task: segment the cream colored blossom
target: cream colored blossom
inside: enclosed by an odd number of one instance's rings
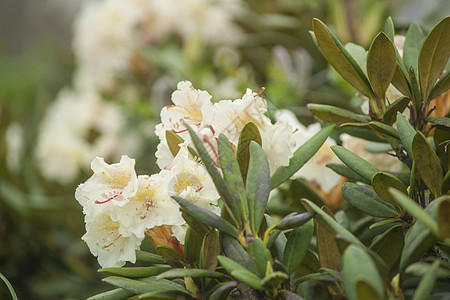
[[[133,234],[125,236],[119,233],[120,223],[112,220],[108,215],[102,214],[94,218],[86,218],[86,233],[82,238],[87,244],[92,254],[97,257],[100,265],[105,268],[108,267],[119,267],[124,265],[127,260],[133,263],[136,261],[135,251],[138,250],[143,238],[139,238]]]
[[[279,120],[273,125],[269,125],[260,130],[262,141],[262,148],[266,155],[268,159],[271,176],[280,166],[289,166],[289,161],[293,154],[295,150],[290,147],[290,143],[289,141],[293,133],[293,129],[288,123],[281,120]]]

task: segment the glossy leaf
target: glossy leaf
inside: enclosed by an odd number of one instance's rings
[[[425,35],[417,23],[412,23],[408,29],[405,36],[405,40],[403,48],[403,61],[406,68],[412,67],[417,73],[418,67],[418,62],[420,50],[425,39]]]
[[[301,264],[305,256],[311,240],[314,228],[314,223],[311,219],[310,221],[301,226],[294,229],[290,234],[287,241],[283,256],[283,263],[287,269],[288,273],[294,272],[297,267]]]
[[[371,121],[369,124],[370,127],[375,131],[382,134],[392,137],[396,139],[400,139],[400,137],[398,131],[396,130],[391,126],[384,124],[380,122],[375,121]]]
[[[411,158],[413,157],[412,150],[412,142],[416,133],[416,131],[409,123],[405,116],[398,112],[397,115],[397,126],[401,141],[406,151]]]
[[[372,178],[375,174],[379,172],[377,168],[371,164],[366,160],[358,156],[352,152],[344,148],[345,147],[335,145],[330,147],[335,154],[337,155],[340,160],[356,173],[362,177],[369,182],[371,182]]]
[[[429,97],[430,92],[436,81],[440,76],[446,65],[450,54],[450,35],[447,33],[450,32],[450,17],[446,17],[435,26],[425,39],[419,57],[419,75],[421,90],[425,98]]]
[[[376,36],[371,45],[368,53],[367,62],[367,73],[376,98],[378,103],[378,107],[384,108],[385,104],[385,94],[394,74],[396,66],[396,53],[393,44],[385,34],[382,32]]]
[[[383,118],[384,122],[388,125],[392,125],[395,121],[397,117],[397,112],[398,112],[402,113],[406,108],[410,101],[411,100],[407,97],[401,97],[393,102],[389,105],[384,113]]]
[[[123,300],[127,299],[132,296],[136,294],[128,290],[120,288],[117,289],[112,290],[102,293],[98,294],[94,296],[89,297],[87,300]]]
[[[357,238],[351,233],[341,225],[334,220],[334,218],[329,215],[310,201],[302,198],[302,202],[307,210],[316,212],[314,219],[329,232],[336,235],[339,235],[345,239],[350,242],[358,245],[362,245],[358,238]]]
[[[443,239],[450,239],[450,196],[443,196],[443,198],[438,207],[437,214],[437,222],[439,227],[440,233]]]
[[[388,191],[388,187],[392,187],[402,192],[406,195],[407,191],[406,186],[396,177],[388,173],[382,172],[378,172],[373,178],[371,183],[374,190],[379,197],[385,201],[395,206],[396,206],[396,202]]]
[[[415,163],[420,176],[424,182],[430,190],[434,195],[436,197],[440,196],[443,173],[439,159],[425,137],[421,132],[417,132],[413,139],[412,146],[412,150]]]
[[[386,264],[389,269],[395,264],[400,257],[404,246],[404,237],[402,227],[401,225],[395,225],[386,231],[382,234],[371,244],[370,249],[379,255],[383,260]]]
[[[358,246],[350,245],[345,251],[343,257],[343,266],[342,271],[344,278],[344,291],[350,300],[363,299],[358,297],[357,281],[363,281],[369,285],[376,294],[379,299],[384,299],[384,286],[375,264],[371,258],[371,256]]]
[[[208,298],[210,300],[226,300],[228,296],[233,289],[237,288],[238,284],[236,281],[231,281],[225,283],[216,289]]]
[[[252,229],[255,233],[258,231],[263,219],[269,197],[270,189],[270,173],[269,164],[266,156],[260,145],[254,142],[249,145],[250,151],[249,173],[247,177],[246,190],[250,223]]]
[[[440,264],[440,260],[436,260],[422,278],[419,284],[414,293],[412,300],[415,300],[428,299],[431,293],[436,282],[437,276],[437,272],[439,268]]]
[[[226,271],[230,273],[234,277],[239,280],[253,288],[260,290],[264,289],[261,284],[261,279],[257,277],[254,273],[250,272],[238,263],[224,256],[218,256],[219,261]]]
[[[198,278],[221,278],[225,276],[223,273],[218,272],[209,270],[199,269],[171,269],[161,274],[156,277],[159,281],[159,279],[181,278],[185,277]]]
[[[341,164],[330,163],[325,166],[331,169],[340,175],[345,177],[353,181],[357,181],[362,182],[367,184],[371,183],[348,167],[342,164]]]
[[[276,188],[287,180],[293,175],[317,152],[328,137],[331,133],[333,129],[333,124],[323,128],[296,150],[294,154],[291,158],[289,162],[289,166],[285,167],[281,167],[275,171],[271,178],[271,189]]]
[[[114,275],[128,277],[145,277],[157,275],[166,271],[171,268],[168,266],[157,266],[153,267],[121,267],[103,268],[99,269],[98,272],[103,273],[107,275]]]
[[[399,214],[393,205],[381,199],[375,192],[372,187],[368,186],[364,186],[353,183],[345,182],[342,187],[343,197],[353,206],[359,209],[369,215],[376,217],[394,217],[399,216]]]
[[[242,130],[239,138],[237,152],[237,158],[239,165],[240,171],[245,184],[248,172],[250,158],[250,144],[253,140],[260,145],[262,145],[262,142],[258,127],[254,123],[250,122],[245,125]]]
[[[354,122],[359,123],[364,123],[370,121],[369,117],[364,115],[360,115],[345,109],[329,105],[317,104],[311,103],[306,106],[312,113],[315,116],[319,119],[323,121],[333,123],[339,125],[343,123],[350,123]]]
[[[307,212],[303,213],[292,213],[286,216],[279,221],[276,226],[277,229],[285,230],[294,228],[302,225],[308,222],[315,214],[314,212]]]
[[[231,197],[227,202],[230,207],[234,207],[239,209],[233,211],[234,216],[239,219],[243,221],[248,219],[248,208],[244,184],[240,171],[239,165],[236,158],[231,144],[228,140],[224,134],[220,134],[218,141],[218,152],[220,164],[224,179],[230,193]],[[237,214],[240,214],[239,218],[238,218]],[[232,200],[233,204],[230,203]]]
[[[224,219],[216,215],[216,214],[205,208],[201,207],[194,203],[184,199],[178,196],[171,197],[178,202],[178,204],[190,212],[192,216],[196,218],[199,221],[205,224],[217,229],[222,232],[230,235],[237,238],[238,236],[238,230],[232,225]]]
[[[147,252],[140,250],[136,250],[136,260],[140,262],[143,262],[153,264],[163,264],[164,262],[164,261],[161,256],[156,254]]]
[[[317,19],[313,19],[313,30],[319,46],[323,54],[327,60],[342,77],[360,92],[370,98],[373,94],[371,87],[364,73],[356,62],[342,45],[335,35],[328,28],[324,23]]]
[[[218,234],[215,229],[211,229],[204,237],[201,249],[201,267],[207,270],[212,270],[212,271],[216,270],[217,264],[218,266],[218,261],[217,257],[220,253],[220,243]]]

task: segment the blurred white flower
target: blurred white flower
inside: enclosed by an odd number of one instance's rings
[[[103,214],[94,218],[86,218],[86,233],[82,238],[87,244],[92,254],[98,258],[98,262],[103,268],[110,267],[119,267],[124,265],[127,260],[133,263],[136,261],[135,251],[138,250],[143,238],[139,238],[133,234],[126,236],[119,233],[120,223],[112,220],[108,215]]]
[[[22,125],[16,121],[10,124],[7,128],[5,133],[6,151],[6,163],[9,169],[14,172],[18,172],[20,169],[21,163],[24,153],[25,148],[24,147],[24,133]]]
[[[119,163],[108,165],[103,158],[98,157],[92,161],[91,166],[94,173],[85,183],[79,185],[75,193],[75,198],[83,207],[84,213],[90,217],[94,218],[108,211],[114,210],[117,207],[122,207],[129,202],[129,198],[134,197],[138,189],[138,180],[134,168],[135,164],[135,160],[123,155]]]
[[[113,104],[102,101],[94,92],[82,90],[76,91],[64,90],[59,93],[57,100],[50,107],[41,125],[37,146],[36,155],[43,174],[48,179],[63,183],[67,183],[75,179],[81,170],[96,156],[111,157],[121,150],[122,140],[118,134],[124,125],[124,121],[117,106]]]

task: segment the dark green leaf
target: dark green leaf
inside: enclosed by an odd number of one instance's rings
[[[200,269],[171,269],[161,274],[156,277],[158,279],[182,278],[184,277],[199,278],[220,278],[226,276],[223,274],[215,271]]]
[[[289,166],[285,167],[281,167],[275,171],[271,178],[271,189],[274,189],[287,180],[293,175],[317,152],[328,137],[331,133],[333,129],[333,125],[328,125],[330,126],[325,127],[317,133],[295,151],[289,162]]]
[[[140,250],[136,250],[136,260],[142,262],[150,263],[151,264],[163,264],[164,262],[164,261],[161,256],[156,254],[147,252]]]
[[[394,123],[397,117],[397,112],[398,112],[402,113],[406,108],[410,101],[411,100],[407,97],[402,97],[396,100],[388,106],[383,116],[383,119],[386,124],[391,125]]]
[[[290,206],[294,207],[298,211],[303,211],[304,209],[298,201],[300,195],[304,198],[313,201],[316,205],[320,206],[326,205],[324,201],[317,193],[317,192],[312,189],[310,185],[306,180],[301,178],[296,179],[291,181],[290,187],[288,191],[289,191],[289,195],[292,200]]]
[[[353,181],[359,181],[367,184],[371,184],[367,180],[356,173],[353,170],[342,164],[341,164],[330,163],[325,166],[331,169],[340,175],[345,177]]]
[[[193,264],[198,262],[199,260],[202,242],[203,240],[202,236],[201,236],[190,227],[188,227],[185,237],[184,250],[187,259],[189,263]]]
[[[119,288],[117,289],[111,290],[88,298],[87,300],[123,300],[127,299],[132,296],[136,294],[132,292],[125,289]]]
[[[371,45],[368,53],[367,62],[367,71],[370,82],[374,92],[378,107],[383,109],[385,106],[385,93],[394,75],[396,64],[396,53],[393,44],[385,34],[382,32],[376,36]]]
[[[165,135],[167,143],[168,146],[171,153],[174,157],[176,156],[180,149],[179,143],[180,144],[184,142],[184,141],[182,138],[172,131],[170,130],[166,130]]]
[[[260,290],[264,289],[261,284],[261,279],[257,277],[254,273],[250,272],[238,263],[224,256],[217,256],[220,263],[224,268],[228,272],[234,277],[240,281],[256,289]]]
[[[450,128],[445,127],[441,126],[436,126],[434,132],[433,137],[433,141],[436,148],[436,152],[444,168],[447,172],[450,170],[450,151],[447,150],[450,148],[450,138],[449,140],[450,132]]]
[[[279,293],[282,298],[282,299],[289,300],[304,300],[306,299],[293,292],[285,290],[283,290]]]
[[[439,227],[440,233],[443,239],[450,239],[450,196],[443,196],[443,200],[440,203],[437,212],[437,222]]]
[[[304,213],[292,213],[286,216],[278,222],[277,226],[275,227],[278,229],[285,230],[294,228],[302,225],[309,221],[315,214],[314,212],[306,212]]]
[[[257,270],[246,250],[243,247],[236,239],[231,237],[227,235],[222,235],[222,244],[223,250],[225,255],[238,263],[243,267],[252,272],[256,274]]]
[[[397,65],[392,80],[392,84],[404,95],[409,98],[411,98],[412,94],[408,76],[407,75],[406,71],[403,72],[401,66],[398,65],[402,63],[398,58],[397,61]]]
[[[372,187],[368,186],[364,186],[353,183],[346,182],[342,187],[343,196],[351,205],[356,207],[364,212],[369,215],[376,217],[394,217],[399,216],[399,214],[394,206],[383,200],[376,194]]]
[[[396,177],[390,174],[384,172],[380,172],[375,175],[372,180],[372,186],[377,195],[382,199],[387,202],[395,206],[396,206],[396,203],[392,196],[388,191],[388,187],[392,187],[406,194],[407,194],[407,190],[404,184]]]
[[[231,196],[227,203],[233,211],[234,216],[239,220],[248,220],[248,208],[244,184],[240,171],[239,165],[236,158],[230,142],[228,140],[224,134],[220,134],[218,141],[218,147],[220,166],[226,183]]]
[[[181,207],[182,216],[183,218],[189,226],[193,230],[201,237],[205,235],[210,229],[210,227],[200,222],[193,217],[186,209],[182,208]]]
[[[295,276],[296,278],[308,275],[314,273],[318,272],[320,268],[320,264],[318,258],[317,258],[315,253],[309,249],[308,249],[301,265],[297,268],[295,272]]]
[[[415,72],[413,68],[409,66],[408,73],[409,79],[412,95],[411,99],[412,98],[415,108],[416,114],[420,111],[421,105],[422,100],[419,88],[418,80]]]
[[[250,160],[246,185],[246,190],[250,223],[253,232],[257,233],[263,219],[269,197],[270,189],[270,171],[268,162],[265,154],[260,145],[255,142],[250,144]]]
[[[220,243],[219,239],[218,234],[215,229],[211,229],[205,236],[203,240],[201,251],[202,255],[202,262],[201,267],[207,270],[211,270],[212,271],[216,270],[218,263],[217,257],[220,253]]]
[[[358,297],[357,282],[361,280],[368,284],[380,299],[383,299],[384,293],[384,286],[375,264],[371,258],[371,256],[358,246],[350,245],[345,251],[343,257],[343,271],[342,271],[344,278],[344,291],[350,299],[364,299]]]
[[[281,284],[289,279],[289,277],[286,273],[280,272],[274,272],[264,277],[261,283],[263,287],[268,289],[271,290],[275,289]]]
[[[311,219],[310,221],[303,225],[294,229],[290,234],[287,241],[283,257],[283,263],[287,269],[288,273],[294,272],[297,267],[301,264],[305,256],[311,240],[314,228],[314,223]]]
[[[249,147],[251,142],[254,141],[260,145],[262,144],[261,136],[257,127],[254,123],[250,122],[245,125],[242,130],[239,139],[237,151],[237,158],[239,165],[241,174],[244,182],[246,182],[247,177],[250,158],[250,151]]]
[[[434,99],[442,94],[447,91],[450,87],[450,71],[448,71],[443,75],[442,75],[432,89],[430,93],[429,99]]]
[[[156,267],[121,267],[103,268],[98,270],[98,272],[103,273],[107,275],[114,275],[128,277],[145,277],[157,275],[170,269],[170,267],[168,266],[160,266]]]
[[[442,194],[446,194],[450,189],[450,169],[445,176],[442,183],[441,190]]]
[[[258,237],[256,237],[253,241],[249,243],[247,247],[248,247],[247,250],[251,258],[255,263],[256,266],[258,270],[258,274],[263,278],[266,274],[266,270],[268,262],[273,266],[273,262],[271,253],[270,252],[266,247],[263,241]]]
[[[443,176],[443,173],[439,159],[433,149],[430,145],[425,137],[421,132],[417,132],[413,139],[412,146],[413,157],[416,165],[416,170],[418,170],[420,176],[424,182],[436,198],[440,195]]]
[[[348,110],[329,105],[317,104],[311,103],[307,105],[308,109],[312,112],[314,116],[323,121],[333,123],[339,125],[343,123],[354,123],[352,122],[360,123],[364,123],[370,121],[370,117],[363,115],[359,115],[355,113]]]
[[[171,197],[178,202],[180,206],[181,206],[190,212],[192,216],[196,218],[199,221],[205,224],[218,229],[222,232],[230,235],[237,238],[238,236],[238,231],[235,227],[225,220],[209,210],[205,208],[199,206],[194,203],[184,199],[178,196]]]
[[[173,267],[181,267],[183,264],[183,259],[182,257],[177,251],[170,247],[165,245],[160,245],[156,247],[157,252],[160,254],[166,263]]]
[[[408,121],[405,116],[403,116],[399,111],[397,114],[397,126],[400,137],[403,145],[406,151],[411,159],[413,157],[412,150],[412,143],[415,133],[416,135],[416,130],[412,127]]]
[[[225,283],[217,288],[208,298],[210,300],[226,300],[231,291],[237,287],[238,285],[239,284],[235,281],[233,281]]]
[[[324,23],[317,19],[313,19],[313,30],[319,46],[327,60],[341,76],[359,91],[370,98],[373,94],[373,92],[367,78],[364,73],[356,62],[342,45],[335,35],[332,33]]]
[[[320,262],[320,266],[323,268],[327,268],[335,270],[339,270],[341,261],[341,254],[339,250],[335,236],[326,230],[323,226],[317,222],[317,228],[316,232],[318,253]],[[334,219],[332,212],[324,206],[323,210]]]
[[[371,121],[369,124],[370,127],[375,131],[382,134],[392,137],[396,139],[400,139],[400,137],[398,131],[396,130],[391,126],[384,124],[380,122],[375,121]]]
[[[357,238],[351,233],[341,225],[335,221],[333,217],[329,215],[310,201],[302,198],[302,202],[307,210],[316,212],[314,219],[329,232],[336,235],[339,235],[352,243],[359,245],[362,245],[358,238]]]
[[[173,296],[182,295],[187,295],[186,291],[180,286],[180,288],[176,289],[172,286],[164,285],[162,280],[154,281],[149,281],[145,282],[121,277],[112,276],[102,279],[102,281],[127,290],[136,294],[141,294],[160,291],[163,292],[171,292]]]
[[[429,117],[431,118],[427,118],[427,121],[433,124],[438,125],[444,126],[446,127],[450,127],[450,118],[446,117]]]
[[[411,65],[417,73],[418,67],[418,62],[420,50],[425,39],[425,35],[417,23],[412,23],[409,28],[405,36],[405,40],[403,48],[403,60],[405,67],[409,69]]]
[[[447,33],[450,32],[450,17],[446,17],[435,26],[425,39],[419,57],[419,74],[421,90],[424,98],[428,98],[431,90],[444,69],[447,63],[450,53],[450,35]]]
[[[367,51],[361,46],[350,42],[345,45],[345,48],[358,64],[361,69],[362,69],[365,74],[366,72],[366,67]]]
[[[381,257],[386,264],[389,269],[393,266],[400,257],[404,246],[404,237],[402,227],[401,225],[395,225],[388,230],[382,234],[371,244],[370,248]]]
[[[414,293],[412,300],[415,300],[428,299],[432,291],[436,281],[437,277],[437,272],[439,268],[440,264],[440,260],[436,260],[432,265],[430,269],[424,275]]]
[[[344,148],[345,147],[334,145],[336,146],[331,146],[332,151],[337,155],[340,160],[356,173],[362,177],[367,181],[371,182],[372,178],[375,174],[379,172],[377,168],[364,159],[358,156],[352,152]]]

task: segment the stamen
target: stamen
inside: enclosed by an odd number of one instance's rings
[[[102,248],[104,249],[108,248],[114,244],[122,235],[120,233],[111,243],[107,245],[103,245]]]
[[[197,190],[194,191],[196,192],[200,192],[203,188],[202,184]]]
[[[187,131],[187,129],[183,129],[185,130],[180,130],[178,131],[172,130],[174,133],[179,134],[177,133],[182,133]]]
[[[262,87],[260,91],[254,96],[255,98],[262,94],[262,93],[265,89],[265,87]]]
[[[95,203],[98,204],[103,204],[108,202],[118,197],[122,192],[120,192],[120,193],[113,196],[104,201],[100,201],[96,200]]]

